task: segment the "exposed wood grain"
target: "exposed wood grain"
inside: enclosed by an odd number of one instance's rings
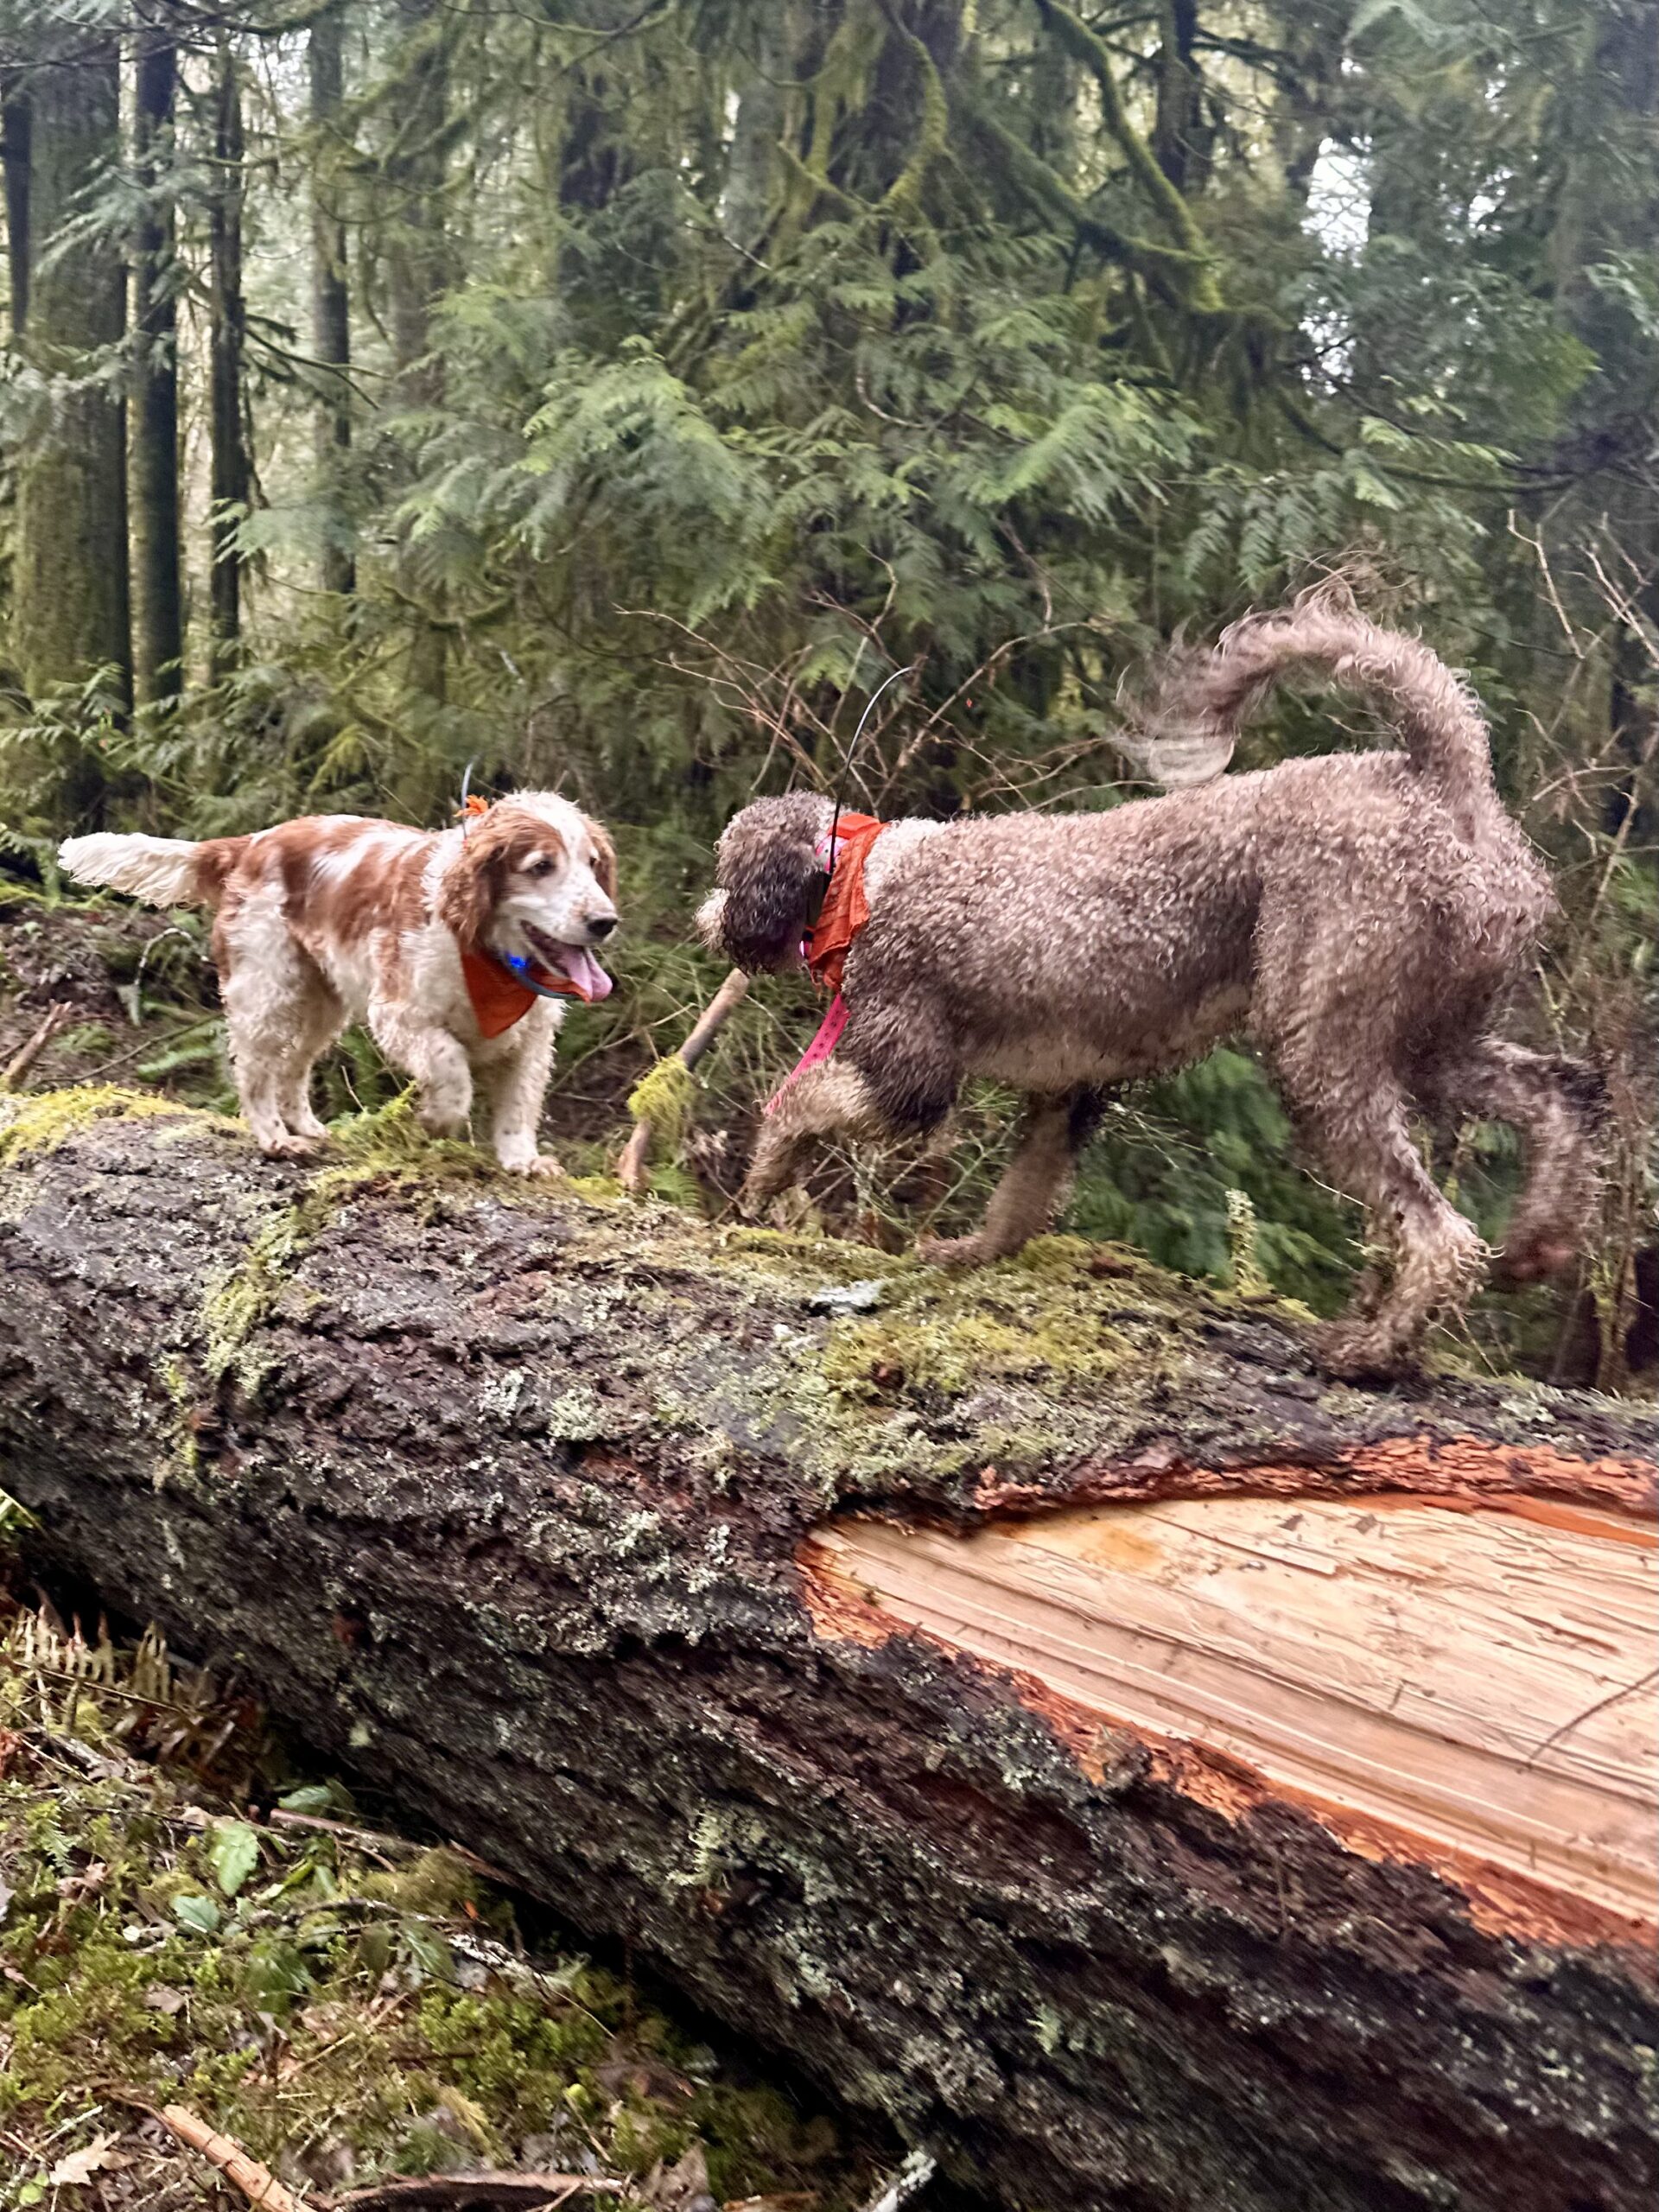
[[[1205,1743],[1308,1798],[1376,1819],[1645,1921],[1659,1908],[1659,1557],[1650,1527],[1581,1510],[1563,1527],[1494,1511],[1451,1514],[1414,1499],[1349,1503],[1216,1498],[1066,1512],[962,1537],[867,1521],[847,1523],[813,1540],[822,1560],[894,1620],[1036,1679],[1104,1719]]]

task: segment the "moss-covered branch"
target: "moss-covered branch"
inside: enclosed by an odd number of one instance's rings
[[[1222,305],[1205,239],[1186,200],[1160,168],[1149,146],[1128,119],[1105,42],[1059,0],[1036,0],[1043,22],[1066,52],[1088,67],[1098,88],[1103,122],[1122,154],[1136,183],[1171,232],[1183,254],[1196,264],[1190,283],[1191,304],[1200,312],[1216,312]]]

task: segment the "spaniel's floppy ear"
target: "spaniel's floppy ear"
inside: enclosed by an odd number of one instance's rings
[[[828,825],[829,802],[810,793],[756,801],[734,818],[722,836],[718,852],[717,880],[724,893],[716,912],[710,902],[710,919],[728,957],[739,967],[753,974],[784,965],[796,955],[806,930],[809,893],[820,868],[816,842]]]
[[[465,947],[476,944],[486,936],[504,883],[509,848],[523,826],[499,806],[469,819],[460,852],[445,872],[438,886],[435,904],[436,917]]]
[[[596,880],[607,897],[614,903],[617,893],[617,857],[613,842],[605,829],[588,817],[588,827],[595,849],[595,857],[593,871]]]

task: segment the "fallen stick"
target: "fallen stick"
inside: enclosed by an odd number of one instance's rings
[[[638,1084],[629,1102],[636,1125],[617,1162],[616,1174],[624,1189],[637,1197],[645,1190],[652,1146],[660,1124],[671,1116],[682,1124],[689,1109],[690,1085],[677,1079],[673,1071],[677,1066],[688,1078],[748,988],[749,977],[744,970],[733,969],[679,1050],[655,1065]]]
[[[305,2200],[292,2192],[267,2168],[229,2137],[219,2132],[182,2106],[170,2105],[158,2109],[144,2106],[183,2143],[206,2158],[262,2212],[312,2212]]]
[[[377,1853],[395,1852],[410,1855],[433,1847],[411,1838],[397,1836],[328,1818],[276,1807],[267,1815],[268,1824],[327,1834]],[[483,1878],[508,1888],[515,1886],[513,1875],[457,1843],[450,1840],[441,1846]]]
[[[54,1001],[33,1032],[0,1072],[0,1093],[17,1090],[29,1071],[48,1045],[67,1023],[76,1009],[69,1001]]]

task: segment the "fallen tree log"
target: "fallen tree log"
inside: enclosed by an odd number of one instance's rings
[[[315,1743],[589,1929],[626,1939],[722,2019],[772,2045],[1013,2204],[1324,2212],[1633,2212],[1659,2182],[1653,1845],[1655,1425],[1649,1408],[1473,1380],[1370,1395],[1317,1376],[1295,1317],[1056,1238],[963,1286],[869,1250],[703,1225],[591,1193],[531,1194],[388,1116],[351,1131],[321,1173],[259,1160],[233,1124],[86,1092],[8,1103],[0,1147],[0,1480],[39,1516],[41,1547],[181,1643],[219,1652]]]

